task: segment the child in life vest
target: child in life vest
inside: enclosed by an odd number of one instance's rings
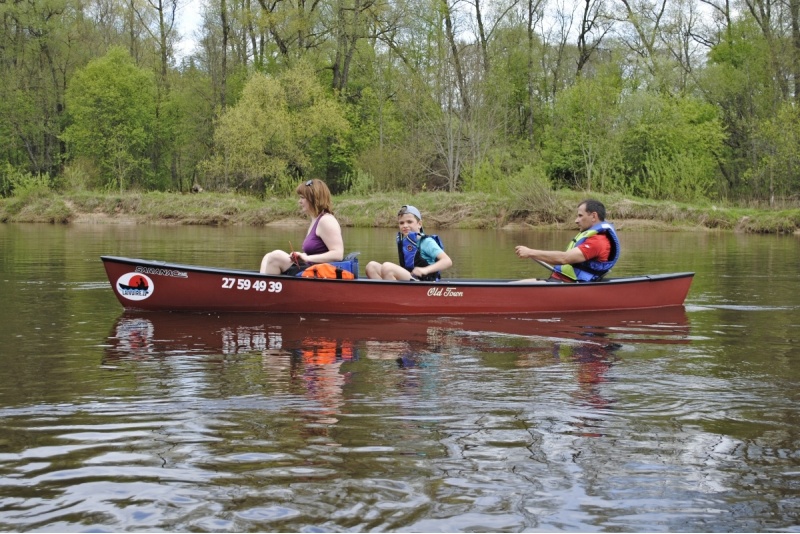
[[[365,270],[368,278],[388,280],[417,280],[432,281],[439,280],[439,272],[452,266],[452,260],[444,251],[438,236],[430,236],[423,233],[421,215],[418,209],[413,206],[407,205],[402,207],[398,214],[398,224],[399,230],[397,237],[399,264],[388,262],[381,263],[373,261],[368,263]]]

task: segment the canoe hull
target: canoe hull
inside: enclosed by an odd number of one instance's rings
[[[681,273],[613,279],[596,283],[568,284],[513,284],[500,280],[443,280],[439,282],[404,282],[363,280],[334,280],[265,275],[252,271],[214,268],[138,259],[103,256],[102,261],[114,292],[122,306],[128,310],[358,315],[513,315],[561,312],[647,309],[683,305],[695,273]]]

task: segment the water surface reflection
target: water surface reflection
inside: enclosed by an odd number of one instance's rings
[[[603,393],[603,385],[611,379],[607,375],[625,344],[650,343],[665,345],[689,343],[689,324],[683,307],[629,312],[532,317],[409,317],[405,318],[219,314],[190,314],[170,313],[124,314],[116,321],[103,362],[108,368],[148,358],[159,363],[165,359],[205,356],[206,363],[260,357],[263,374],[248,381],[251,392],[269,387],[270,394],[293,395],[300,393],[313,404],[307,409],[316,414],[315,425],[335,424],[341,416],[344,404],[353,392],[372,393],[377,386],[382,395],[394,390],[402,395],[413,389],[451,380],[452,376],[441,374],[442,360],[452,363],[466,357],[477,358],[490,374],[493,367],[500,370],[553,367],[573,376],[575,400],[598,411],[609,409],[614,400]],[[232,365],[220,366],[220,377],[227,377]],[[395,363],[397,369],[388,369],[387,362]],[[218,370],[209,371],[213,380]],[[231,391],[244,385],[238,382]]]
[[[365,342],[402,342],[435,350],[446,338],[450,345],[473,347],[490,346],[492,341],[503,336],[559,342],[567,340],[594,345],[622,342],[667,344],[688,342],[689,324],[684,307],[673,307],[660,309],[597,313],[570,313],[561,315],[432,317],[427,316],[392,318],[376,316],[355,316],[239,314],[143,313],[122,313],[113,327],[106,356],[112,358],[137,357],[148,354],[191,352],[230,354],[277,349],[308,349],[307,358],[327,362],[353,359],[352,350],[344,348],[341,343],[358,344]],[[320,344],[314,340],[328,340]]]
[[[251,315],[124,314],[115,322],[102,364],[117,372],[157,376],[158,386],[178,381],[168,398],[199,404],[192,422],[194,443],[207,442],[201,454],[197,446],[185,450],[192,457],[201,456],[202,471],[216,472],[214,483],[225,487],[225,494],[239,494],[236,528],[265,528],[264,524],[289,531],[317,525],[320,529],[351,530],[518,530],[537,525],[544,528],[584,529],[588,525],[561,516],[556,523],[542,523],[541,515],[557,513],[565,505],[552,491],[565,481],[571,494],[584,475],[570,474],[560,455],[577,460],[582,449],[561,440],[595,439],[605,435],[615,393],[603,389],[615,379],[609,375],[615,364],[639,344],[664,346],[687,343],[690,329],[684,308],[604,315],[569,314],[562,317],[468,317],[386,319],[380,317],[250,316]],[[203,369],[203,377],[191,378],[190,367]],[[179,464],[196,464],[197,459],[183,458]],[[215,524],[216,528],[233,528],[228,524]]]

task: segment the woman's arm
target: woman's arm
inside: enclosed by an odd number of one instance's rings
[[[322,254],[308,255],[304,253],[298,253],[300,259],[307,262],[318,263],[337,261],[341,261],[344,256],[344,247],[341,229],[337,219],[331,214],[326,214],[319,220],[316,231],[317,235],[322,239],[329,251]]]

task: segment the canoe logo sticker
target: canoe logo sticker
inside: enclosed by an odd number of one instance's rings
[[[182,278],[188,278],[188,273],[186,272],[173,269],[147,267],[137,266],[136,268],[136,272],[139,273]]]
[[[464,295],[463,291],[456,290],[456,288],[452,287],[432,287],[427,291],[427,296],[440,297],[463,297]]]
[[[139,301],[146,299],[154,292],[154,284],[151,278],[144,274],[132,272],[122,275],[116,282],[117,288],[120,294],[128,300]]]

